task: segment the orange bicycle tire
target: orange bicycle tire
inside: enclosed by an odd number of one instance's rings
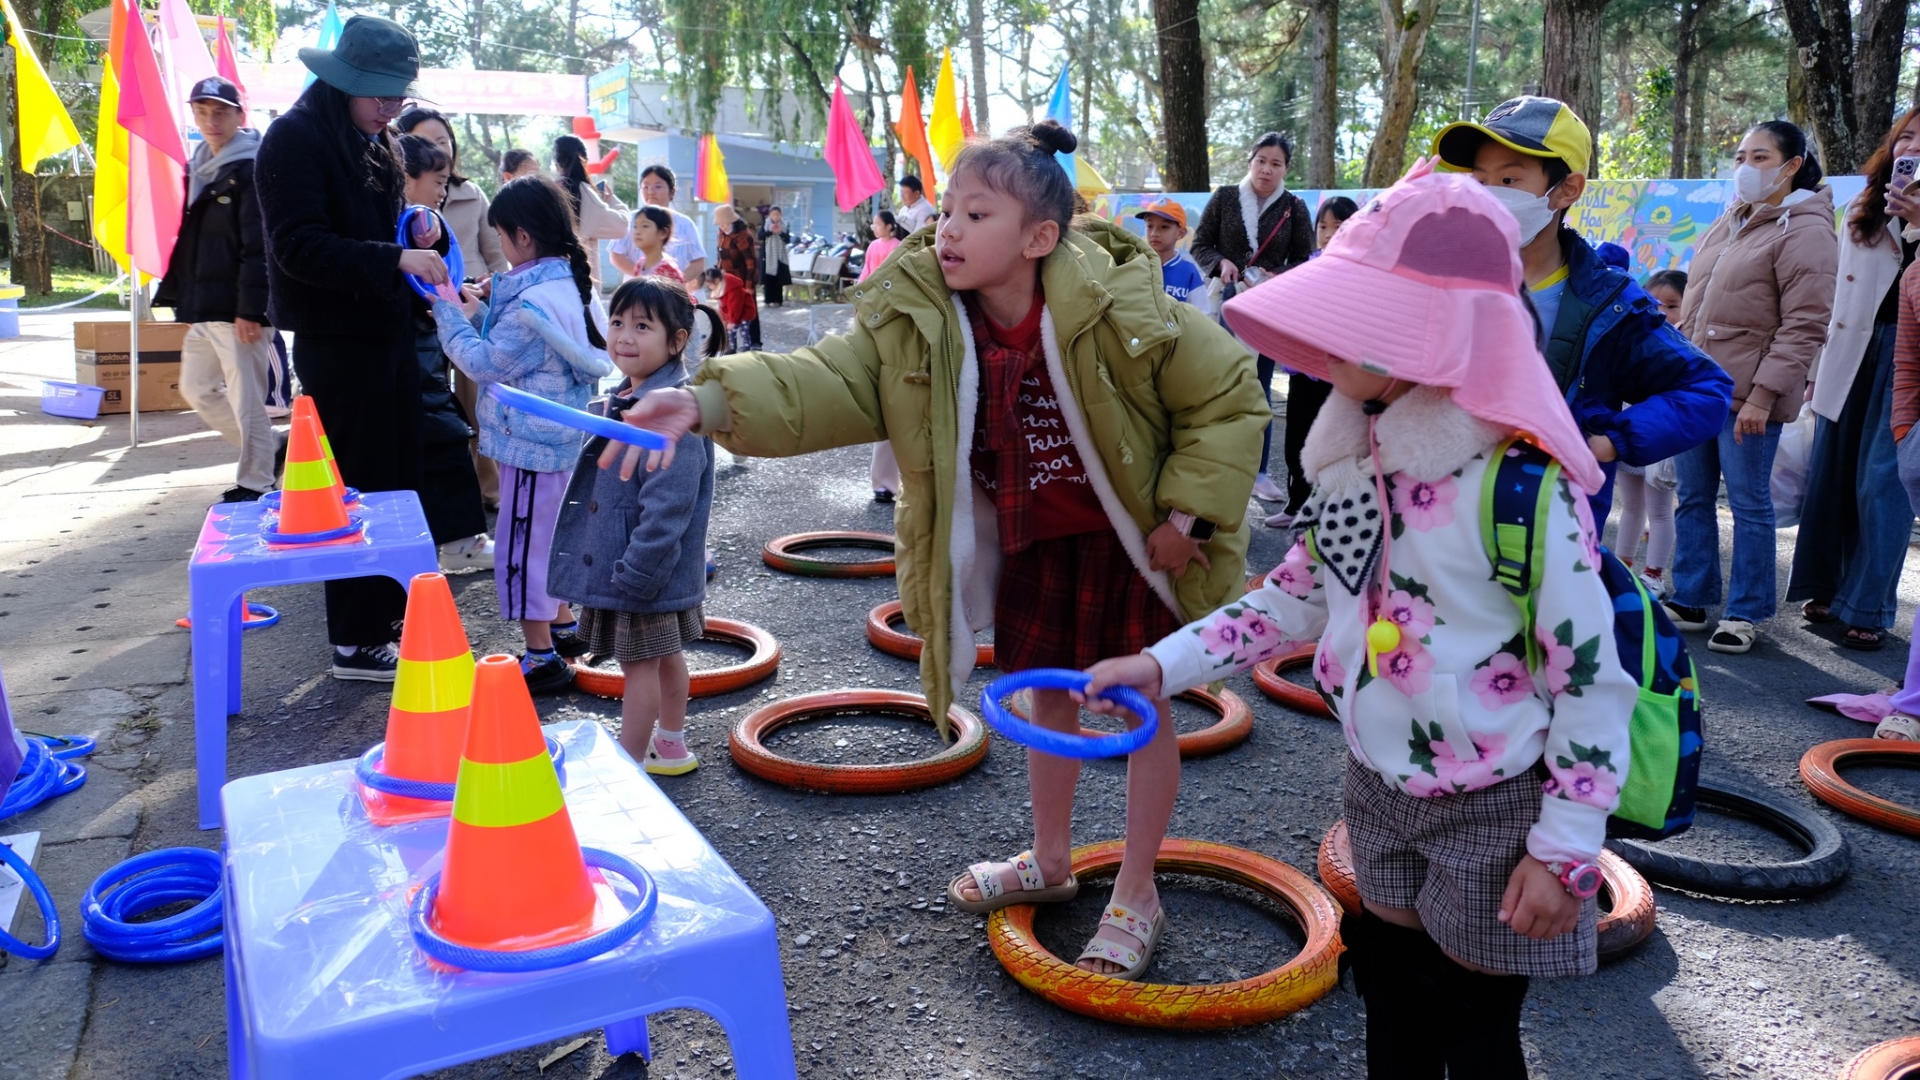
[[[986,727],[975,715],[957,706],[949,707],[948,718],[957,738],[934,756],[913,762],[860,765],[814,763],[783,757],[765,747],[763,739],[783,726],[806,719],[855,712],[904,716],[932,723],[926,699],[920,694],[878,689],[848,689],[807,694],[785,699],[758,709],[734,725],[728,742],[733,761],[747,772],[766,780],[798,789],[843,794],[888,794],[922,789],[949,782],[976,767],[987,753]]]
[[[1920,1037],[1907,1037],[1881,1043],[1864,1050],[1846,1063],[1840,1072],[1840,1080],[1897,1080],[1915,1075],[1915,1070],[1920,1068]],[[1841,740],[1846,741],[1868,741],[1864,740]]]
[[[797,575],[830,578],[860,578],[893,576],[896,571],[894,552],[896,540],[894,534],[871,531],[827,530],[786,535],[768,541],[762,551],[763,562],[772,569]],[[830,547],[859,547],[889,552],[886,557],[858,562],[838,562],[809,558],[801,553],[809,548]]]
[[[987,924],[988,944],[1010,976],[1033,993],[1065,1009],[1097,1019],[1143,1027],[1195,1030],[1241,1027],[1270,1021],[1298,1011],[1323,997],[1338,984],[1339,907],[1316,883],[1294,868],[1259,853],[1210,842],[1169,838],[1161,843],[1155,870],[1224,880],[1254,890],[1289,908],[1308,936],[1303,952],[1271,972],[1223,984],[1191,985],[1130,982],[1086,971],[1051,954],[1033,934],[1036,905],[1013,905],[990,914]],[[1075,849],[1071,869],[1081,881],[1117,873],[1125,841],[1110,841]]]
[[[1656,907],[1652,888],[1645,878],[1621,857],[1603,849],[1598,865],[1602,875],[1602,892],[1608,897],[1611,909],[1600,914],[1596,928],[1599,961],[1607,962],[1633,951],[1651,935],[1655,927]],[[1328,832],[1319,847],[1317,867],[1322,884],[1348,914],[1359,914],[1362,904],[1353,868],[1353,860],[1346,821],[1340,818]]]
[[[775,673],[782,655],[781,647],[770,632],[746,622],[708,617],[701,639],[723,641],[748,647],[752,655],[737,663],[691,672],[688,696],[695,698],[714,696],[731,692],[768,678]],[[624,695],[624,676],[619,672],[598,668],[574,661],[574,685],[584,693],[619,701]]]
[[[1253,715],[1246,701],[1231,691],[1223,689],[1217,696],[1203,688],[1195,688],[1175,696],[1179,699],[1202,706],[1221,718],[1216,723],[1202,730],[1177,734],[1177,743],[1181,759],[1209,756],[1235,748],[1246,741],[1253,732]],[[1014,693],[1007,702],[1009,710],[1022,719],[1031,720],[1030,691],[1021,690]],[[1112,735],[1112,731],[1101,731],[1082,727],[1079,732],[1083,737],[1094,738]]]
[[[1261,662],[1252,669],[1252,677],[1257,687],[1270,698],[1287,707],[1308,715],[1334,720],[1333,712],[1317,690],[1301,686],[1282,677],[1280,671],[1305,666],[1311,668],[1317,652],[1317,645],[1309,645]]]
[[[1913,835],[1920,835],[1920,809],[1906,806],[1862,790],[1843,779],[1838,770],[1844,764],[1896,764],[1920,767],[1920,743],[1876,738],[1832,740],[1806,750],[1799,764],[1800,777],[1813,795],[1841,812],[1880,827]]]
[[[896,599],[879,604],[869,614],[866,626],[866,635],[871,644],[888,654],[904,659],[919,661],[924,647],[924,639],[904,628],[902,603]],[[994,645],[976,643],[976,666],[984,667],[995,666]],[[895,629],[895,622],[902,622],[902,628]]]

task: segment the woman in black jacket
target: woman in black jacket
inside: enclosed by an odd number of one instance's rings
[[[1315,228],[1303,200],[1285,189],[1284,179],[1290,166],[1292,146],[1286,136],[1272,131],[1260,136],[1250,152],[1248,174],[1239,184],[1218,187],[1205,208],[1191,242],[1191,254],[1204,274],[1221,279],[1228,295],[1309,260]],[[1288,497],[1268,476],[1270,423],[1253,492],[1261,500],[1283,503]],[[1258,360],[1258,378],[1268,396],[1276,363],[1263,355]],[[1293,386],[1290,378],[1289,423],[1293,423]],[[1299,463],[1289,460],[1288,467],[1298,473]]]
[[[345,483],[365,491],[416,490],[421,478],[421,377],[415,354],[410,295],[403,272],[435,285],[447,281],[446,265],[436,251],[404,248],[394,241],[404,185],[396,139],[386,127],[415,90],[419,50],[413,36],[390,20],[358,15],[348,21],[334,50],[302,48],[299,57],[318,78],[266,133],[256,159],[256,187],[265,226],[271,321],[295,334],[294,365],[306,392],[314,398]],[[385,576],[331,580],[326,586],[329,638],[335,647],[332,674],[341,679],[393,681],[398,663],[393,646],[405,608],[405,590]]]

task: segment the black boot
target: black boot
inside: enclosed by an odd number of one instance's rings
[[[1425,932],[1393,925],[1368,911],[1352,921],[1355,931],[1349,944],[1355,985],[1367,1008],[1367,1062],[1369,1080],[1442,1080],[1445,1068],[1443,1021],[1445,1015],[1443,970],[1434,961],[1454,966]]]
[[[1530,980],[1523,976],[1493,975],[1476,972],[1447,960],[1454,970],[1451,990],[1444,999],[1452,1006],[1444,1028],[1446,1035],[1444,1048],[1449,1080],[1527,1080],[1528,1074],[1519,1039],[1519,1021]]]

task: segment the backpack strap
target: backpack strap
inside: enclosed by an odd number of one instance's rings
[[[1481,531],[1495,580],[1504,587],[1523,615],[1527,632],[1527,658],[1530,669],[1538,666],[1538,645],[1535,633],[1535,597],[1545,559],[1545,536],[1539,526],[1547,516],[1561,465],[1540,448],[1516,438],[1494,448],[1495,462],[1484,473],[1481,506]]]

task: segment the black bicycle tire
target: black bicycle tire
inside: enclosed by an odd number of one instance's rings
[[[1697,803],[1744,817],[1792,840],[1808,852],[1800,860],[1736,863],[1704,859],[1661,849],[1656,842],[1625,839],[1608,840],[1607,846],[1655,884],[1721,898],[1751,900],[1785,900],[1812,896],[1837,886],[1850,871],[1850,848],[1842,832],[1810,807],[1803,808],[1752,792],[1701,783],[1696,790]]]

